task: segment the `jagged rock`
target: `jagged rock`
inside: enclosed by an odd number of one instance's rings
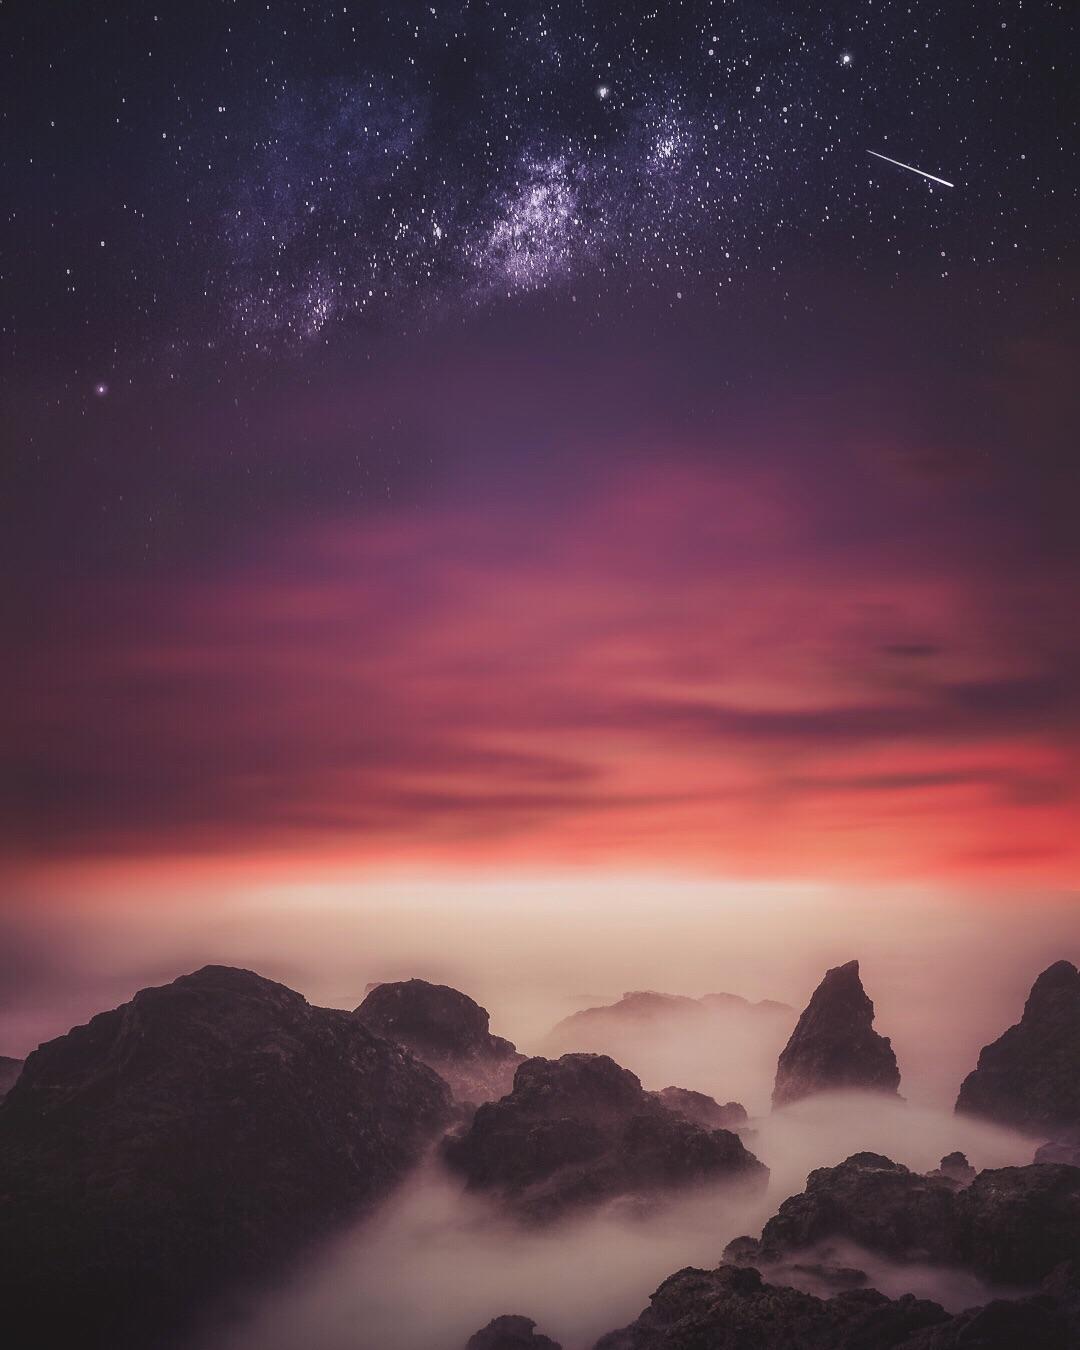
[[[1036,980],[1027,999],[1021,1021],[981,1051],[976,1069],[962,1082],[955,1111],[981,1117],[1039,1135],[1080,1127],[1080,973],[1069,961],[1060,961],[1045,970]]]
[[[546,1336],[535,1332],[535,1322],[522,1316],[505,1315],[496,1318],[480,1331],[474,1334],[467,1343],[466,1350],[562,1350],[560,1345]]]
[[[745,1108],[738,1102],[729,1102],[722,1105],[706,1094],[678,1087],[667,1087],[656,1094],[664,1106],[703,1128],[737,1130],[748,1122],[748,1115]]]
[[[510,1091],[517,1066],[525,1059],[510,1041],[489,1033],[489,1013],[468,996],[452,988],[414,979],[406,981],[373,985],[355,1014],[376,1034],[403,1045],[443,1077],[459,1101],[479,1102],[497,1099]]]
[[[1080,1260],[1080,1169],[1045,1165],[983,1171],[966,1187],[947,1177],[916,1174],[878,1154],[855,1154],[837,1167],[818,1169],[810,1174],[805,1191],[784,1201],[776,1215],[766,1223],[760,1239],[738,1238],[725,1251],[726,1261],[763,1267],[772,1275],[794,1259],[805,1261],[816,1251],[828,1253],[828,1244],[841,1238],[895,1261],[965,1266],[979,1276],[998,1285],[1031,1286],[1048,1276],[1062,1262]]]
[[[87,1350],[173,1346],[192,1319],[228,1289],[275,1274],[308,1244],[377,1202],[408,1170],[451,1113],[449,1091],[435,1074],[398,1046],[377,1038],[351,1013],[313,1008],[299,994],[248,971],[211,966],[163,987],[152,988],[34,1051],[0,1109],[0,1299],[6,1324],[32,1326],[39,1345],[77,1344]]]
[[[968,1161],[963,1152],[956,1151],[942,1157],[938,1168],[926,1175],[933,1177],[942,1177],[962,1185],[966,1185],[973,1181],[976,1175],[976,1170]]]
[[[825,1300],[791,1288],[766,1284],[756,1269],[721,1266],[712,1272],[688,1267],[669,1277],[653,1295],[650,1305],[633,1324],[603,1336],[594,1350],[894,1350],[923,1329],[947,1323],[949,1317],[939,1305],[907,1296],[894,1301],[870,1289],[845,1292]]]
[[[556,1061],[533,1058],[519,1066],[511,1095],[478,1108],[469,1128],[445,1141],[444,1153],[449,1166],[465,1177],[470,1188],[495,1192],[520,1216],[534,1220],[553,1219],[571,1209],[625,1196],[655,1196],[668,1189],[698,1183],[729,1180],[757,1188],[764,1187],[769,1172],[729,1130],[705,1130],[663,1106],[655,1095],[645,1092],[637,1077],[604,1055],[569,1054]]]
[[[773,1097],[773,1107],[780,1107],[810,1095],[830,1089],[861,1088],[896,1094],[901,1077],[889,1039],[873,1031],[874,1006],[862,987],[857,960],[828,971],[811,998],[779,1058]]]
[[[21,1072],[23,1061],[5,1056],[0,1056],[0,1101],[4,1098],[15,1082]]]
[[[1071,1334],[1068,1317],[1060,1305],[1048,1298],[1036,1297],[1016,1300],[996,1300],[982,1307],[969,1309],[938,1325],[924,1329],[902,1342],[901,1350],[1026,1350],[1075,1350],[1076,1343]]]
[[[1069,1132],[1065,1137],[1050,1141],[1042,1145],[1036,1150],[1033,1161],[1037,1164],[1064,1164],[1080,1168],[1080,1131]]]

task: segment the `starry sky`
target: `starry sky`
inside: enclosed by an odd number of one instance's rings
[[[70,893],[102,867],[349,865],[702,868],[723,877],[939,879],[1024,887],[1073,885],[1080,856],[1080,559],[1077,412],[1078,146],[1069,94],[1080,50],[1075,7],[1065,3],[701,2],[214,3],[47,5],[4,5],[0,332],[3,438],[3,854],[24,905],[31,875],[62,865]]]

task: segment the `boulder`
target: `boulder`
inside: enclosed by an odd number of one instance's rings
[[[489,1013],[468,996],[452,988],[416,979],[374,985],[356,1011],[356,1016],[376,1034],[406,1047],[420,1060],[436,1071],[450,1086],[458,1101],[479,1102],[497,1099],[510,1091],[517,1066],[525,1059],[510,1041],[489,1033]]]
[[[444,1155],[450,1168],[463,1176],[471,1189],[492,1192],[522,1218],[538,1221],[554,1219],[571,1210],[620,1197],[657,1197],[674,1188],[725,1180],[756,1189],[765,1186],[769,1172],[730,1130],[708,1130],[667,1109],[654,1094],[646,1093],[637,1077],[604,1055],[569,1054],[556,1061],[537,1058],[526,1060],[517,1071],[512,1092],[500,1101],[479,1106],[469,1126],[444,1143]]]
[[[561,1350],[561,1346],[546,1336],[535,1332],[536,1323],[529,1319],[515,1315],[504,1315],[496,1318],[480,1331],[473,1335],[467,1343],[466,1350]]]
[[[825,1090],[860,1088],[896,1095],[901,1075],[889,1039],[873,1031],[874,1006],[862,987],[857,960],[828,971],[812,996],[779,1058],[772,1101],[774,1109]]]
[[[956,1112],[977,1116],[1041,1136],[1080,1128],[1080,972],[1069,961],[1059,961],[1040,974],[1031,990],[1020,1021],[981,1051],[976,1069],[963,1082],[956,1103]]]
[[[452,1106],[445,1083],[400,1047],[376,1037],[351,1013],[313,1008],[298,993],[244,970],[210,967],[150,990],[35,1050],[0,1108],[0,1265],[6,1321],[35,1328],[35,1345],[170,1347],[220,1295],[277,1274],[308,1245],[373,1206],[402,1178],[447,1120]]]
[[[747,1110],[739,1102],[729,1102],[722,1105],[706,1094],[678,1087],[667,1087],[657,1094],[660,1101],[666,1108],[707,1129],[722,1129],[737,1130],[748,1123]]]
[[[976,1170],[968,1161],[962,1152],[956,1151],[942,1157],[938,1169],[926,1174],[931,1177],[942,1177],[962,1185],[966,1185],[973,1181],[976,1175]]]
[[[972,1184],[956,1193],[949,1238],[952,1259],[995,1284],[1019,1286],[1031,1285],[1048,1277],[1063,1262],[1080,1263],[1080,1169],[1065,1165],[1042,1164],[981,1171]]]

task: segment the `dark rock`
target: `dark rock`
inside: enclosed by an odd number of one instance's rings
[[[968,1161],[966,1157],[962,1152],[956,1151],[945,1156],[940,1160],[939,1168],[927,1174],[931,1177],[942,1177],[962,1185],[966,1185],[973,1181],[976,1175],[976,1170]]]
[[[667,1087],[657,1094],[661,1102],[666,1108],[707,1129],[722,1129],[737,1130],[748,1122],[748,1115],[741,1103],[731,1102],[722,1105],[706,1094],[678,1087]]]
[[[355,1013],[375,1034],[399,1043],[442,1076],[460,1101],[479,1102],[496,1099],[510,1092],[516,1068],[524,1059],[511,1042],[489,1032],[489,1013],[468,996],[452,988],[416,979],[374,985]]]
[[[5,1056],[0,1056],[0,1101],[4,1097],[14,1084],[22,1069],[23,1061]]]
[[[561,1350],[561,1346],[549,1338],[535,1331],[536,1322],[521,1316],[505,1315],[496,1318],[483,1329],[472,1336],[465,1350]]]
[[[875,1090],[895,1095],[901,1078],[889,1039],[873,1031],[874,1006],[862,987],[857,960],[829,970],[809,1001],[779,1059],[773,1097],[773,1107],[780,1107],[810,1095],[831,1089],[854,1088]]]
[[[957,1112],[974,1115],[1036,1134],[1051,1134],[1080,1126],[1080,972],[1068,961],[1060,961],[1043,972],[1032,987],[1021,1020],[981,1052],[976,1069],[963,1081],[956,1104]]]
[[[351,1013],[313,1008],[296,992],[246,971],[211,966],[163,987],[142,990],[129,1002],[44,1045],[29,1056],[19,1080],[0,1107],[0,1275],[6,1323],[35,1327],[36,1345],[169,1347],[215,1297],[278,1272],[309,1243],[375,1204],[404,1175],[449,1116],[449,1091],[437,1076],[399,1047],[376,1037]]]
[[[982,1307],[967,1310],[936,1326],[917,1332],[902,1343],[902,1350],[1033,1350],[1075,1350],[1076,1343],[1071,1336],[1067,1314],[1052,1299],[1039,1297],[1016,1300],[996,1300]]]
[[[776,1215],[766,1223],[760,1239],[740,1238],[729,1245],[724,1258],[735,1264],[760,1266],[772,1273],[795,1260],[805,1261],[840,1238],[895,1261],[962,1266],[991,1283],[1019,1287],[1036,1285],[1063,1262],[1080,1261],[1080,1168],[1044,1165],[983,1171],[966,1187],[945,1176],[919,1175],[876,1154],[855,1154],[837,1167],[818,1169],[810,1174],[805,1191],[784,1201]]]
[[[688,1268],[669,1277],[653,1295],[650,1305],[633,1324],[600,1338],[594,1350],[891,1350],[906,1344],[912,1335],[950,1320],[939,1305],[907,1296],[894,1301],[870,1289],[842,1293],[826,1300],[791,1288],[766,1284],[756,1269],[722,1266],[712,1271]]]
[[[704,1129],[663,1106],[655,1095],[645,1092],[636,1076],[603,1055],[569,1054],[556,1061],[534,1058],[519,1066],[511,1095],[478,1108],[469,1128],[446,1141],[443,1152],[450,1167],[465,1177],[470,1188],[496,1192],[520,1216],[535,1220],[553,1219],[571,1209],[625,1196],[651,1197],[673,1188],[728,1179],[761,1189],[769,1173],[731,1131]]]

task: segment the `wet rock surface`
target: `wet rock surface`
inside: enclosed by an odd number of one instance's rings
[[[516,1315],[499,1316],[469,1339],[465,1350],[563,1350],[560,1345],[546,1336],[536,1331],[536,1324],[530,1319]]]
[[[955,1107],[958,1113],[974,1115],[1035,1134],[1054,1134],[1080,1128],[1080,973],[1069,961],[1060,961],[1043,972],[1033,984],[1020,1022],[1006,1030],[1000,1038],[982,1049],[976,1069],[963,1081]]]
[[[766,1184],[768,1171],[729,1130],[706,1130],[665,1107],[654,1094],[645,1092],[636,1076],[603,1055],[569,1054],[558,1060],[529,1059],[518,1069],[512,1093],[501,1101],[480,1106],[468,1128],[444,1143],[444,1156],[449,1166],[465,1178],[470,1188],[496,1193],[518,1216],[536,1221],[551,1220],[572,1210],[627,1196],[654,1197],[680,1187],[725,1180],[758,1189]]]
[[[442,1076],[460,1102],[480,1102],[497,1099],[511,1090],[517,1066],[525,1059],[510,1041],[489,1033],[489,1012],[459,990],[417,979],[380,984],[371,989],[355,1013],[375,1034],[402,1045]]]
[[[773,1096],[773,1107],[781,1107],[823,1090],[859,1088],[896,1094],[901,1078],[890,1040],[873,1031],[874,1006],[862,987],[857,960],[828,971],[811,998],[779,1058]]]
[[[450,1115],[446,1084],[401,1048],[376,1037],[350,1013],[313,1008],[299,994],[247,971],[210,966],[162,987],[143,990],[127,1003],[44,1045],[29,1057],[17,1083],[0,1107],[0,1275],[8,1324],[32,1326],[38,1339],[21,1344],[154,1347],[180,1344],[184,1329],[221,1293],[264,1278],[342,1222],[368,1210],[400,1180]]]

